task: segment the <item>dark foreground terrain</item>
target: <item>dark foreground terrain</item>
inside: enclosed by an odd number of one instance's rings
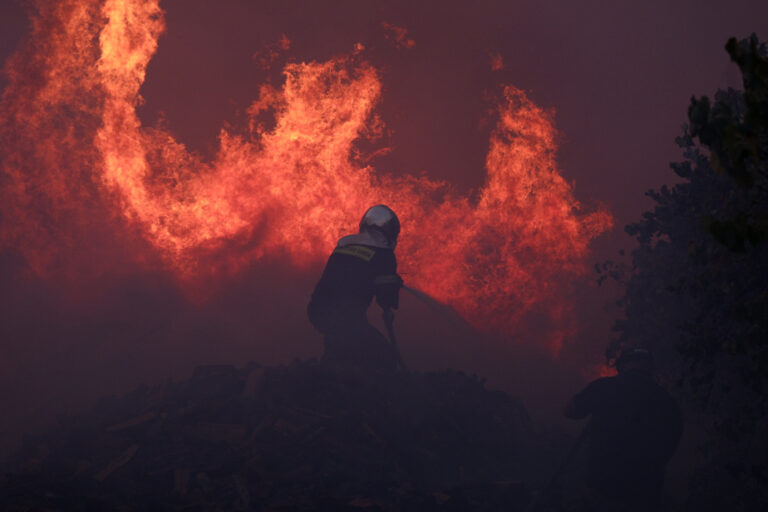
[[[405,375],[373,376],[326,367],[315,362],[296,362],[286,367],[259,367],[207,366],[197,368],[191,379],[152,388],[142,387],[125,396],[105,398],[91,410],[61,419],[59,427],[43,436],[27,440],[0,484],[0,509],[24,511],[183,510],[187,511],[230,510],[369,510],[527,510],[533,498],[533,489],[552,472],[552,461],[559,459],[567,442],[554,442],[535,428],[520,401],[500,391],[487,390],[480,379],[453,371]]]

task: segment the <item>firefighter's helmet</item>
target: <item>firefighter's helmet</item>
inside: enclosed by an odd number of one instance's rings
[[[400,230],[400,223],[398,218],[392,209],[385,205],[380,204],[372,207],[367,210],[363,216],[360,223],[360,232],[373,231],[377,231],[383,234],[392,248],[395,247]]]

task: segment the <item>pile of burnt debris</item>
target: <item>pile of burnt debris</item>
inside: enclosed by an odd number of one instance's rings
[[[91,410],[61,419],[59,427],[46,435],[27,440],[12,468],[0,481],[0,507],[4,510],[223,510],[370,510],[523,510],[531,503],[531,474],[547,474],[546,461],[561,451],[537,431],[520,401],[502,392],[487,390],[482,380],[456,371],[389,375],[371,375],[334,369],[310,360],[285,366],[207,366],[197,368],[191,379],[151,388],[143,387],[125,396],[105,398]]]

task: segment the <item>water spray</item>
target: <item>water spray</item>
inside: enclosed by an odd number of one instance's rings
[[[425,292],[403,284],[403,288],[409,292],[415,297],[422,302],[439,315],[453,326],[457,328],[462,328],[470,330],[474,332],[476,329],[467,322],[451,307],[439,301]]]

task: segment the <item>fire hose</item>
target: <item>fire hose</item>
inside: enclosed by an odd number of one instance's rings
[[[406,285],[402,287],[409,292],[415,297],[443,318],[442,319],[451,324],[453,328],[474,334],[476,333],[476,329],[459,315],[449,306],[439,301],[428,294],[422,291]]]
[[[392,310],[387,308],[383,312],[383,320],[388,333],[389,338],[399,366],[405,374],[409,373],[398,347],[393,325],[394,317]]]
[[[456,325],[455,312],[448,307],[424,292],[403,284],[403,288],[409,292],[422,302],[424,303],[446,320],[451,323],[460,328],[465,326]],[[404,373],[409,373],[398,347],[397,340],[394,329],[394,313],[388,308],[383,311],[383,319],[391,344],[396,356],[398,364]]]

